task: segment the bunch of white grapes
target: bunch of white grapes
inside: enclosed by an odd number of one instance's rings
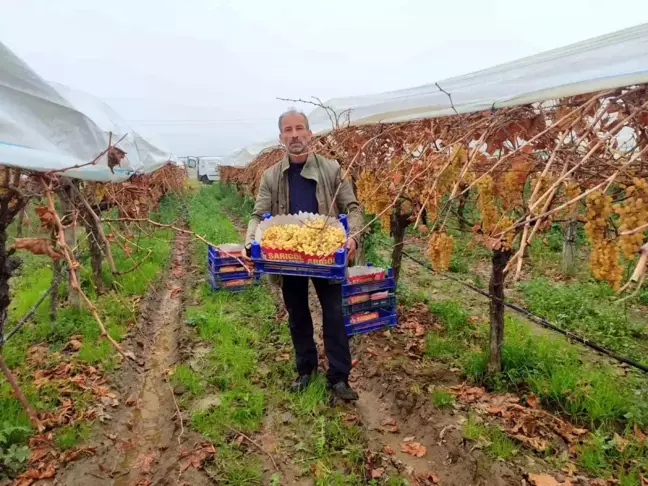
[[[345,231],[339,227],[327,224],[325,218],[311,218],[304,221],[303,225],[295,224],[275,225],[268,228],[263,232],[261,243],[263,247],[276,249],[300,251],[310,255],[325,256],[330,255],[343,246],[346,239]]]

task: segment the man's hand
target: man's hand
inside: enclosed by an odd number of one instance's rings
[[[346,243],[346,247],[348,251],[348,260],[353,260],[355,256],[357,248],[357,244],[355,239],[353,238],[349,238]]]

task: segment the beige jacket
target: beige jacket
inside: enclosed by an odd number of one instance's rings
[[[324,158],[318,155],[310,154],[302,170],[301,175],[316,182],[316,195],[318,202],[320,214],[327,214],[331,206],[331,202],[335,193],[339,189],[335,202],[332,206],[331,215],[336,217],[340,214],[347,214],[350,234],[358,233],[364,227],[362,212],[353,191],[352,185],[349,179],[342,180],[341,168],[338,162]],[[290,166],[287,155],[282,160],[265,171],[262,177],[253,213],[250,219],[246,236],[246,246],[254,240],[256,229],[264,214],[268,212],[272,215],[288,214],[289,208],[289,197],[288,180],[286,172]],[[355,236],[359,246],[360,238]]]

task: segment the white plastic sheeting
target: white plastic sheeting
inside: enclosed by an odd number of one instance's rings
[[[88,163],[108,148],[111,131],[113,143],[124,137],[117,147],[127,153],[120,167],[115,167],[113,172],[108,168],[105,154],[96,164],[66,171],[66,175],[85,180],[121,182],[134,174],[151,172],[174,160],[171,154],[149,139],[143,137],[126,124],[113,110],[100,100],[89,95],[58,84],[46,82],[0,42],[0,164],[43,172],[67,168]]]
[[[238,149],[222,157],[222,163],[218,165],[242,167],[248,164],[252,160],[254,159],[255,155],[251,153],[246,149]]]
[[[338,114],[350,109],[350,125],[406,121],[415,119],[448,116],[457,113],[467,113],[525,104],[648,82],[648,23],[595,38],[481,71],[413,88],[371,95],[332,99],[324,103]],[[323,108],[317,108],[308,116],[312,132],[322,134],[332,129],[331,121]],[[253,156],[261,152],[260,147],[276,146],[276,141],[270,140],[263,143],[257,143],[246,148]]]

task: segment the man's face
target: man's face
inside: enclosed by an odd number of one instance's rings
[[[294,155],[300,155],[306,153],[308,149],[308,145],[312,137],[312,132],[306,126],[306,120],[301,114],[287,114],[282,120],[281,127],[280,140],[286,148],[289,154]]]

